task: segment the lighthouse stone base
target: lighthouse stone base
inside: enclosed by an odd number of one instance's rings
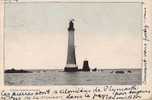
[[[78,70],[78,66],[74,64],[67,64],[65,68],[64,69],[65,72],[77,72]]]

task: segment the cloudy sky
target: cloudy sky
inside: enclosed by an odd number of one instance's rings
[[[142,3],[81,3],[83,4],[77,3],[13,3],[11,4],[5,4],[5,48],[6,52],[5,57],[6,68],[16,68],[29,69],[58,68],[63,68],[66,64],[67,51],[68,33],[67,29],[68,27],[69,20],[73,18],[75,19],[74,23],[75,29],[75,35],[76,55],[77,65],[81,68],[84,60],[88,58],[91,68],[97,67],[98,68],[141,68],[141,57],[142,49],[141,51],[142,33]]]

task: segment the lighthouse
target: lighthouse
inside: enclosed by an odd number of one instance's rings
[[[68,32],[68,43],[67,56],[67,60],[66,65],[64,69],[65,72],[74,72],[78,71],[78,68],[76,64],[75,48],[74,41],[74,32],[75,30],[73,21],[72,19],[69,23]]]

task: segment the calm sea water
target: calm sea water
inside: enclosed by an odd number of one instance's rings
[[[99,72],[77,72],[71,73],[65,72],[58,70],[32,70],[33,73],[5,73],[4,80],[5,78],[5,85],[136,85],[141,84],[142,80],[142,73],[141,69],[120,69],[126,72],[122,74],[120,73],[116,73],[114,72],[118,70],[110,69],[104,69],[103,71]],[[128,72],[128,70],[131,70],[131,73]]]

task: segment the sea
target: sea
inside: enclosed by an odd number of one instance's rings
[[[99,71],[91,72],[81,72],[83,71],[75,72],[65,72],[62,70],[57,69],[51,70],[45,69],[47,70],[29,70],[33,73],[5,73],[4,76],[4,84],[7,86],[22,86],[26,85],[31,86],[37,86],[56,85],[140,85],[142,82],[142,69],[103,69]],[[125,73],[117,73],[117,71],[122,71]]]

